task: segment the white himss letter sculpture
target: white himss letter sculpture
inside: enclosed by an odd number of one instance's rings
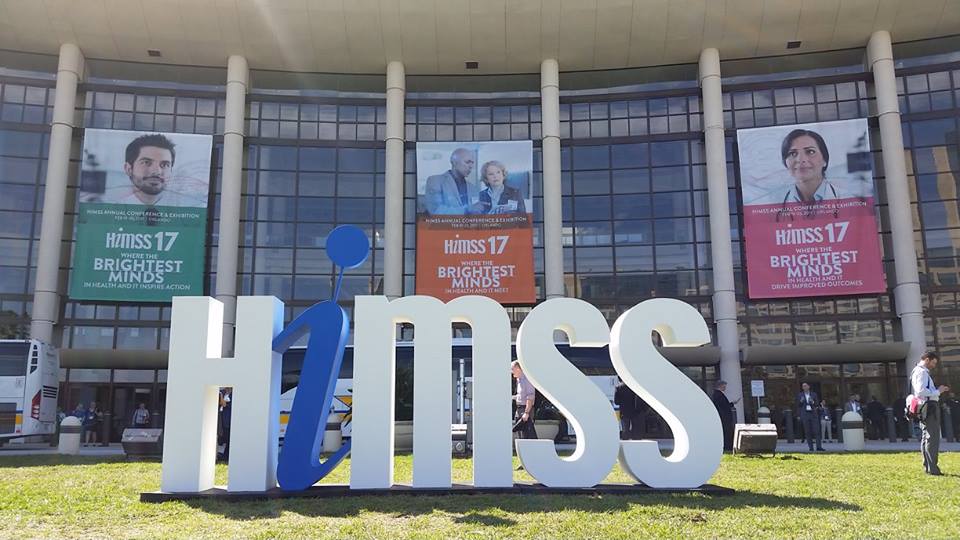
[[[577,299],[553,299],[537,306],[522,322],[517,341],[518,359],[526,375],[538,390],[560,410],[577,433],[577,446],[571,457],[559,458],[551,440],[517,440],[517,450],[524,468],[544,485],[552,487],[585,487],[597,484],[610,472],[620,448],[620,461],[626,471],[639,481],[656,488],[695,488],[706,482],[718,468],[722,452],[722,430],[719,418],[705,393],[661,355],[653,344],[652,332],[657,331],[665,346],[697,346],[709,342],[709,331],[700,313],[687,303],[670,299],[656,299],[645,301],[623,314],[616,322],[611,333],[602,314],[593,305]],[[568,337],[571,346],[601,347],[609,343],[614,368],[626,384],[667,421],[674,435],[674,451],[668,458],[662,458],[656,441],[619,441],[619,427],[607,397],[575,367],[563,358],[553,344],[553,330],[562,330]]]
[[[448,374],[452,361],[451,322],[470,323],[473,334],[473,394],[474,485],[478,487],[507,487],[512,485],[510,377],[510,325],[506,310],[492,299],[476,296],[459,297],[446,304],[432,297],[412,296],[391,301],[381,296],[358,296],[355,300],[355,318],[351,488],[390,488],[393,484],[396,325],[400,323],[414,324],[414,382],[413,487],[443,488],[451,486],[451,435],[452,381]]]
[[[521,325],[517,340],[518,360],[534,386],[563,413],[578,435],[574,454],[560,458],[551,440],[518,440],[516,449],[525,469],[538,481],[549,487],[590,487],[602,481],[619,457],[625,469],[639,481],[656,488],[693,488],[704,484],[718,467],[722,451],[722,432],[719,417],[704,393],[659,353],[651,338],[655,330],[665,346],[705,344],[710,340],[707,326],[699,312],[679,300],[649,299],[621,315],[611,331],[595,306],[578,299],[553,299],[536,306]],[[351,489],[387,489],[393,485],[396,324],[414,324],[414,488],[451,488],[451,322],[470,323],[473,333],[474,486],[479,487],[512,487],[512,426],[510,406],[510,321],[504,308],[488,297],[463,296],[447,303],[422,295],[390,300],[382,296],[356,296],[355,307]],[[218,386],[234,387],[228,491],[262,492],[276,487],[281,355],[272,350],[272,340],[281,332],[283,304],[273,297],[244,297],[238,298],[235,358],[221,358],[222,303],[206,297],[176,297],[173,302],[168,379],[167,414],[161,486],[165,493],[194,493],[213,488]],[[602,392],[556,350],[553,338],[554,330],[562,330],[574,347],[601,347],[609,344],[613,366],[625,383],[666,420],[674,435],[675,447],[670,457],[661,457],[656,441],[620,441],[614,410]]]
[[[704,392],[660,354],[651,341],[652,331],[659,333],[664,346],[698,346],[709,342],[710,336],[705,320],[696,309],[683,302],[670,299],[652,299],[643,302],[621,315],[615,323],[611,333],[610,354],[614,368],[626,384],[668,423],[674,437],[674,449],[669,457],[663,458],[655,441],[621,441],[620,461],[624,469],[639,481],[653,488],[695,488],[706,482],[719,466],[722,455],[722,426],[711,401]]]
[[[222,358],[223,303],[209,297],[174,297],[171,324],[161,490],[168,493],[204,491],[213,487],[216,447],[219,387],[233,387],[231,445],[228,490],[258,492],[275,487],[279,432],[279,407],[281,355],[271,350],[272,339],[280,332],[283,322],[283,304],[274,297],[239,297],[237,305],[236,342],[234,358]]]
[[[610,336],[608,324],[600,311],[584,300],[561,298],[542,303],[532,310],[521,325],[517,339],[517,356],[524,373],[533,385],[562,412],[577,434],[576,449],[570,457],[562,458],[558,457],[553,440],[517,440],[517,452],[525,470],[536,479],[548,487],[583,487],[596,485],[609,473],[617,458],[619,438],[619,429],[613,409],[604,393],[561,354],[554,345],[554,330],[564,331],[572,347],[602,347],[608,344]]]

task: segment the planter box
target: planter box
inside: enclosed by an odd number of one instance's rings
[[[555,439],[559,432],[560,420],[535,420],[534,425],[539,439],[550,440],[555,440]]]

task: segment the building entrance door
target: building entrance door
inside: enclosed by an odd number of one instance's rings
[[[152,386],[118,385],[114,386],[112,409],[113,413],[112,419],[111,442],[117,442],[121,440],[123,429],[133,426],[133,414],[142,402],[151,413],[150,407],[152,403]]]

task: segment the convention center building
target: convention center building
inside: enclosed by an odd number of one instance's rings
[[[173,295],[211,296],[224,303],[224,354],[231,354],[238,296],[272,295],[283,301],[287,323],[312,304],[336,296],[349,314],[358,295],[488,295],[506,306],[515,334],[527,313],[549,298],[574,297],[594,305],[612,325],[627,309],[650,298],[678,298],[696,307],[707,321],[713,342],[663,353],[707,392],[722,378],[742,417],[755,418],[759,403],[775,410],[790,407],[802,382],[808,382],[834,407],[855,394],[890,405],[905,391],[906,375],[925,349],[937,350],[942,359],[934,380],[960,388],[960,4],[957,0],[809,0],[790,2],[738,0],[371,0],[197,1],[0,2],[0,338],[38,339],[60,348],[59,405],[65,410],[95,400],[112,413],[114,440],[138,403],[144,402],[162,424]],[[359,226],[371,241],[370,258],[341,278],[324,248],[328,233],[344,224]],[[574,359],[587,375],[613,376],[608,357]],[[451,365],[451,376],[469,372],[469,347]],[[469,338],[470,327],[455,325],[456,337]],[[760,402],[752,381],[764,381]]]

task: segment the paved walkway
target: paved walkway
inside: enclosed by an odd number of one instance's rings
[[[875,441],[867,440],[863,452],[919,452],[920,444],[919,440],[912,440],[908,442],[901,442],[891,443],[887,441]],[[807,446],[804,442],[787,443],[785,439],[779,439],[776,449],[777,453],[808,453]],[[940,452],[960,452],[960,442],[951,442],[941,441]],[[845,451],[842,443],[833,442],[833,443],[824,442],[823,447],[827,453],[841,453]],[[660,450],[671,450],[673,446],[673,440],[659,440]],[[557,445],[559,450],[572,452],[575,448],[572,443],[562,443]]]
[[[52,447],[47,444],[26,443],[22,444],[9,443],[0,448],[0,458],[7,456],[42,455],[54,455],[58,453],[57,447]],[[81,447],[78,455],[85,456],[115,456],[124,455],[122,447],[119,443],[113,443],[108,446],[101,446]]]
[[[906,442],[873,441],[869,440],[865,442],[865,452],[902,452],[915,451],[919,452],[920,444],[919,440],[913,440]],[[784,440],[778,441],[777,450],[780,453],[804,453],[808,452],[807,444],[800,442],[788,443]],[[960,442],[952,442],[941,441],[940,452],[953,452],[960,451]],[[822,445],[827,452],[843,452],[844,448],[843,443],[828,443],[826,442]]]
[[[8,444],[0,448],[0,458],[7,456],[40,455],[57,455],[57,448],[42,444]],[[908,442],[866,441],[864,452],[919,452],[920,441],[913,440]],[[118,456],[124,454],[120,443],[114,443],[108,446],[81,447],[79,455],[84,456]],[[787,443],[786,440],[779,440],[777,447],[777,453],[808,453],[806,444],[802,442]],[[960,442],[943,442],[941,444],[941,452],[960,452]],[[842,443],[832,443],[824,442],[825,452],[840,453],[844,452]],[[673,440],[660,440],[660,446],[662,450],[672,449]],[[574,451],[574,444],[558,444],[558,450]]]

